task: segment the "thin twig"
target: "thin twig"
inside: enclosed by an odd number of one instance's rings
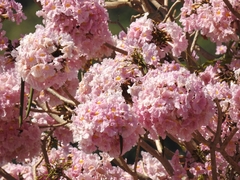
[[[71,100],[76,104],[76,106],[80,104],[80,102],[73,97],[69,92],[65,85],[64,86],[63,84],[62,89],[67,95],[70,99]]]
[[[195,45],[196,44],[199,33],[199,31],[196,31],[191,45],[190,50],[191,54],[193,52]]]
[[[48,173],[49,174],[51,170],[50,166],[51,168],[51,165],[48,157],[47,150],[47,141],[50,136],[51,136],[55,129],[53,129],[43,138],[45,139],[41,140],[42,144],[41,147],[43,155],[43,156],[46,166]]]
[[[128,167],[125,162],[124,162],[119,158],[115,158],[111,161],[122,169],[127,172],[131,175],[135,174],[134,173],[132,169],[131,171],[131,168]],[[152,180],[150,177],[146,176],[143,174],[136,172],[136,173],[138,180]],[[125,169],[126,168],[128,169]]]
[[[59,123],[61,124],[65,123],[66,123],[66,126],[67,127],[69,128],[69,124],[67,124],[66,121],[61,118],[57,115],[52,113],[51,112],[45,103],[39,103],[36,101],[35,101],[37,105],[47,112],[49,115],[50,116],[54,119]]]
[[[173,11],[176,5],[182,1],[180,0],[175,1],[174,3],[170,8],[163,21],[164,22],[166,22],[168,18],[169,18]]]
[[[111,49],[124,55],[128,55],[128,52],[124,50],[112,45],[108,43],[104,43],[105,46]]]
[[[140,139],[140,137],[139,137],[137,145],[135,158],[134,167],[134,171],[136,174],[137,170],[136,172],[137,168],[137,164],[139,159],[140,147],[139,143]]]
[[[76,106],[75,102],[64,97],[57,92],[51,88],[47,88],[47,91],[58,98],[62,101],[68,104],[70,104],[74,106]]]
[[[43,160],[43,157],[41,157],[38,162],[34,165],[32,170],[33,176],[33,180],[37,180],[38,178],[37,177],[36,170],[37,168]]]
[[[125,27],[124,29],[124,27],[119,21],[119,20],[115,21],[109,21],[109,23],[116,24],[127,34],[127,31]]]
[[[225,159],[238,174],[240,174],[240,169],[238,163],[233,160],[232,157],[229,156],[224,149],[220,149],[220,152],[221,154]]]
[[[59,127],[64,126],[69,123],[67,120],[66,122],[58,124],[48,125],[39,125],[39,128],[55,128]]]
[[[155,144],[159,153],[162,154],[163,152],[163,147],[160,141],[160,139],[156,139],[158,140],[155,140]]]
[[[239,129],[238,128],[234,128],[231,132],[230,135],[227,136],[227,137],[221,145],[221,148],[225,149],[228,144],[233,137]]]

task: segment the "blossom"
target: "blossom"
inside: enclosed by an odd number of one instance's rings
[[[72,39],[68,34],[62,33],[58,33],[57,31],[53,31],[42,26],[38,26],[35,33],[31,33],[23,37],[20,42],[20,46],[11,54],[16,58],[16,68],[20,76],[26,82],[32,87],[37,90],[41,90],[53,86],[59,87],[63,85],[67,80],[70,80],[76,77],[79,69],[83,67],[85,63],[85,59],[80,58],[77,49]],[[31,44],[31,46],[28,45]]]
[[[3,164],[12,160],[15,159],[18,161],[22,161],[26,158],[31,158],[37,155],[40,151],[41,140],[40,139],[41,132],[38,126],[35,124],[24,122],[20,129],[19,127],[18,120],[16,119],[12,119],[11,121],[5,122],[1,120],[0,127],[0,147],[1,145],[0,154],[0,164]]]
[[[165,58],[167,53],[172,52],[173,56],[179,57],[182,51],[186,50],[188,43],[185,35],[183,32],[182,28],[173,22],[162,23],[162,22],[158,24],[154,22],[148,17],[148,13],[145,13],[143,17],[137,18],[135,22],[131,23],[128,29],[127,33],[123,32],[123,31],[119,33],[119,39],[117,42],[118,47],[128,51],[128,56],[131,56],[137,49],[143,57],[146,64],[155,66],[155,67],[160,65],[160,60]],[[122,57],[123,55],[117,53],[117,57]]]
[[[165,169],[163,165],[154,157],[149,153],[147,152],[141,152],[142,159],[137,163],[137,172],[141,173],[146,175],[152,179],[171,179],[171,178],[168,174],[168,173]]]
[[[199,30],[202,35],[207,37],[211,39],[210,40],[219,44],[223,42],[227,42],[231,40],[237,40],[238,38],[235,32],[235,30],[231,25],[232,22],[236,19],[234,15],[229,11],[224,2],[220,0],[208,1],[200,1],[196,2],[191,0],[187,0],[183,2],[185,3],[181,9],[181,16],[180,21],[184,27],[185,31],[190,33],[196,30]]]
[[[100,155],[96,154],[87,154],[80,150],[76,148],[70,147],[61,147],[57,149],[51,149],[48,155],[51,167],[53,172],[57,170],[61,171],[61,175],[52,173],[52,174],[47,173],[46,164],[42,163],[40,165],[37,169],[37,173],[38,179],[43,180],[50,177],[51,178],[57,177],[60,178],[69,177],[67,178],[75,180],[82,179],[112,179],[116,180],[121,178],[125,179],[124,176],[127,176],[127,173],[122,170],[118,167],[112,166],[110,162],[113,159],[105,153],[100,153]]]
[[[62,33],[66,33],[70,35],[74,41],[74,42],[80,51],[81,55],[86,57],[88,59],[101,57],[104,55],[111,55],[112,50],[108,48],[104,45],[105,43],[114,44],[114,43],[111,37],[111,33],[108,28],[108,24],[107,22],[109,18],[106,9],[102,6],[104,6],[104,1],[92,0],[88,1],[84,0],[79,1],[75,0],[71,1],[67,0],[60,1],[60,0],[55,1],[55,0],[48,1],[44,0],[38,0],[42,5],[42,10],[38,11],[37,14],[40,18],[41,15],[44,19],[44,23],[46,27],[52,30],[56,30]]]
[[[20,93],[20,80],[17,76],[15,69],[11,69],[4,72],[0,73],[0,107],[1,105],[0,112],[0,119],[3,121],[8,121],[18,117],[15,115],[18,114],[18,108]]]
[[[88,101],[83,104],[79,104],[75,111],[77,115],[73,116],[71,120],[74,122],[71,125],[71,129],[73,133],[74,142],[78,142],[78,146],[85,152],[90,153],[94,151],[98,150],[109,153],[110,156],[116,157],[126,152],[132,148],[136,143],[138,139],[139,135],[143,133],[143,131],[140,127],[137,120],[134,115],[132,111],[130,106],[126,103],[124,99],[119,92],[111,95],[101,94],[100,96]]]
[[[1,19],[10,19],[12,22],[16,22],[18,24],[24,19],[26,19],[26,17],[22,11],[22,5],[19,3],[13,0],[2,0],[1,3],[1,11],[0,13]]]
[[[32,170],[31,164],[18,164],[10,163],[11,162],[7,163],[7,164],[3,166],[3,169],[12,176],[17,179],[20,177],[21,177],[25,180],[31,180],[33,179]]]
[[[216,55],[222,54],[226,53],[227,49],[227,47],[223,45],[219,45],[221,46],[217,46],[216,51]]]
[[[171,68],[166,68],[167,64],[163,69],[169,69],[167,72],[160,69],[149,70],[145,76],[139,79],[140,84],[136,82],[133,86],[129,88],[129,92],[132,96],[134,112],[138,115],[139,120],[142,126],[148,130],[152,138],[156,139],[159,136],[165,138],[166,133],[170,133],[172,135],[182,140],[190,141],[192,133],[203,125],[207,125],[209,118],[211,118],[213,114],[213,104],[208,94],[204,90],[202,82],[195,74],[191,74],[188,70],[182,67],[176,66],[171,72]]]
[[[114,59],[108,58],[104,58],[101,63],[96,63],[92,66],[89,69],[86,73],[85,73],[83,78],[79,84],[75,97],[79,102],[83,103],[87,101],[87,100],[91,100],[97,97],[101,94],[103,93],[109,95],[121,92],[123,92],[124,87],[126,90],[130,84],[131,85],[132,82],[136,81],[138,77],[142,76],[142,72],[138,69],[137,65],[133,64],[130,59],[120,59],[116,58]]]

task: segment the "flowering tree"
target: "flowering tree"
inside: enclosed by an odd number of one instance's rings
[[[116,1],[90,0],[37,0],[42,9],[35,13],[43,19],[43,23],[36,26],[35,32],[27,34],[16,40],[9,40],[1,28],[0,49],[2,53],[0,61],[0,175],[2,179],[12,180],[19,179],[33,180],[58,179],[175,179],[239,179],[240,173],[240,71],[239,42],[240,2],[236,0],[178,0],[171,2],[167,0],[120,0]],[[116,8],[122,6],[128,6],[140,13],[133,18],[127,30],[123,29],[117,36],[113,36],[108,28],[109,18],[106,8]],[[13,0],[0,0],[1,22],[8,20],[19,23],[26,18],[22,11],[22,6]],[[207,51],[209,47],[198,44],[201,37],[216,44],[216,51],[212,53]],[[179,147],[175,148],[165,144],[169,141]]]

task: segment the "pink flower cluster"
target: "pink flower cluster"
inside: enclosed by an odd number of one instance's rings
[[[165,138],[167,132],[168,133],[182,140],[188,141],[192,138],[191,134],[203,125],[207,125],[214,112],[213,109],[213,103],[208,95],[204,91],[204,87],[200,78],[193,74],[192,74],[186,69],[176,64],[169,64],[169,68],[167,68],[168,63],[161,68],[152,70],[149,70],[147,74],[139,80],[142,83],[135,83],[129,90],[130,94],[132,95],[134,112],[138,115],[141,125],[147,129],[154,140],[160,136]]]
[[[201,0],[197,1],[189,0],[185,0],[182,8],[181,9],[181,16],[180,21],[184,27],[184,31],[191,33],[196,30],[199,30],[203,36],[205,36],[211,39],[211,41],[215,42],[219,44],[223,42],[227,42],[230,40],[238,40],[235,27],[232,26],[232,24],[237,18],[231,13],[222,0],[211,0],[207,1]],[[237,5],[233,6],[238,10],[237,9]],[[235,4],[235,0],[231,2]]]
[[[48,178],[52,178],[56,177],[60,178],[64,178],[68,177],[68,179],[76,180],[81,179],[111,179],[116,180],[122,178],[128,174],[122,170],[118,167],[112,166],[110,162],[112,159],[105,153],[101,153],[100,155],[94,154],[87,154],[82,151],[76,148],[65,147],[56,149],[53,148],[49,153],[49,159],[53,174],[47,173],[46,164],[42,162],[40,166],[37,170],[37,174],[40,180],[44,180]],[[54,177],[54,171],[60,171],[61,175],[57,173]]]
[[[166,56],[167,53],[172,52],[173,56],[179,57],[182,51],[186,50],[188,43],[185,35],[181,27],[174,22],[169,22],[156,24],[152,20],[147,17],[149,13],[146,13],[143,17],[139,18],[134,22],[130,24],[127,34],[122,31],[119,35],[118,45],[119,47],[128,51],[129,55],[131,55],[135,49],[140,49],[141,52],[146,63],[150,65],[155,65],[153,66],[159,65],[159,61]]]
[[[33,179],[32,170],[31,164],[19,164],[7,163],[7,164],[3,166],[3,169],[12,176],[17,179],[19,179],[23,178],[25,180],[31,180]],[[0,175],[0,179],[3,180],[5,179],[1,178],[1,177]]]
[[[75,97],[79,102],[83,103],[89,100],[92,100],[97,97],[101,94],[103,93],[107,95],[115,94],[116,93],[120,93],[123,91],[121,85],[126,84],[127,87],[129,82],[130,81],[135,82],[138,77],[142,76],[142,74],[138,68],[136,64],[132,64],[131,60],[126,59],[122,59],[114,58],[116,59],[106,58],[99,64],[97,63],[92,66],[84,75],[84,77],[79,84]]]
[[[37,26],[35,33],[31,33],[22,38],[20,42],[20,46],[11,54],[16,58],[16,68],[20,76],[26,82],[32,87],[37,90],[45,89],[52,86],[59,87],[63,85],[67,80],[71,80],[77,76],[78,70],[80,68],[82,68],[85,63],[85,58],[81,59],[79,56],[77,48],[74,43],[70,35],[49,29],[42,26]]]
[[[8,43],[8,39],[9,38],[5,37],[6,32],[3,30],[1,30],[2,28],[2,22],[7,19],[13,21],[11,22],[16,22],[16,24],[20,24],[20,22],[24,19],[26,19],[26,17],[22,11],[22,5],[19,3],[13,0],[2,0],[0,4],[0,52],[1,51],[7,48]]]
[[[18,111],[20,92],[20,79],[17,79],[17,74],[15,70],[16,69],[10,69],[10,70],[3,72],[0,73],[0,107],[1,105],[0,112],[0,117],[1,121],[8,121],[13,119],[16,118],[16,112]]]
[[[204,162],[196,161],[191,154],[188,153],[186,159],[186,163],[185,161],[186,166],[188,166],[189,171],[193,176],[194,178],[198,178],[205,177],[205,175],[209,176],[210,178],[212,175],[212,171],[211,158],[210,153],[206,155],[204,155]],[[227,162],[219,152],[216,152],[215,158],[216,158],[216,167],[218,175],[218,177],[228,177],[229,175],[228,169],[229,171],[230,169],[230,167],[229,167]],[[201,150],[204,150],[205,152],[205,153],[210,150],[204,145],[202,143],[200,146]],[[234,176],[233,174],[232,178]]]
[[[6,122],[1,120],[0,127],[0,163],[1,165],[11,161],[14,159],[16,159],[21,162],[22,161],[26,158],[31,158],[39,154],[40,150],[41,141],[40,138],[41,132],[38,126],[38,125],[25,122],[23,124],[19,129],[18,119],[13,119]]]
[[[73,132],[74,141],[79,143],[78,146],[85,152],[90,153],[94,151],[99,150],[104,152],[108,152],[110,156],[117,157],[122,154],[130,150],[136,143],[140,134],[143,132],[138,123],[138,121],[135,117],[132,111],[130,106],[126,104],[124,99],[119,92],[114,94],[108,95],[102,94],[92,100],[79,105],[74,111],[78,114],[72,117],[72,121],[71,128]]]
[[[77,115],[72,117],[73,124],[72,125],[74,140],[78,142],[80,148],[87,152],[91,152],[98,149],[102,151],[107,152],[112,156],[117,156],[131,149],[131,148],[136,142],[140,133],[144,132],[140,128],[138,122],[133,113],[126,96],[124,98],[124,93],[127,93],[128,86],[135,81],[134,79],[142,75],[138,67],[130,62],[132,61],[113,59],[104,59],[101,64],[95,63],[89,70],[79,84],[79,88],[76,94],[76,98],[81,104],[75,110]]]
[[[0,163],[1,165],[14,159],[21,161],[25,158],[32,157],[38,154],[40,149],[40,135],[41,133],[37,125],[25,122],[19,129],[19,123],[18,121],[19,117],[20,85],[20,79],[16,78],[18,77],[15,69],[10,69],[0,73],[0,107],[1,105],[0,112]]]
[[[108,43],[113,44],[113,41],[111,37],[111,34],[108,28],[108,15],[106,10],[103,6],[105,1],[99,0],[91,0],[87,1],[83,0],[71,0],[73,1],[65,0],[36,0],[42,4],[42,10],[38,11],[36,15],[44,17],[44,23],[47,28],[53,30],[53,29],[61,32],[70,34],[74,41],[74,42],[79,49],[82,56],[86,56],[88,60],[89,59],[99,57],[106,55],[110,55],[112,51],[105,46],[104,47],[104,43]]]

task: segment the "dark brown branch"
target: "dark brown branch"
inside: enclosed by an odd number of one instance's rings
[[[218,119],[217,128],[213,142],[210,144],[210,148],[211,162],[212,175],[212,179],[217,179],[217,171],[216,156],[215,151],[216,153],[217,144],[221,145],[221,130],[223,118],[223,112],[218,99],[214,99],[215,104],[216,102],[218,113]]]
[[[2,168],[0,166],[0,175],[4,177],[5,179],[10,180],[17,180],[15,178],[8,173]]]
[[[116,158],[111,161],[122,169],[127,172],[134,177],[136,175],[137,175],[137,178],[140,180],[152,180],[152,179],[140,173],[136,172],[136,174],[135,174],[133,170],[130,169],[132,168],[129,168],[127,164],[119,158]]]
[[[221,149],[220,148],[220,152],[222,155],[226,160],[239,175],[240,173],[240,169],[238,163],[233,160],[232,157],[231,157],[227,154],[225,150]]]
[[[141,138],[139,142],[140,146],[150,153],[152,155],[158,159],[162,164],[170,176],[173,176],[174,172],[174,171],[171,165],[168,160],[161,155],[158,151],[154,149],[149,145]]]

